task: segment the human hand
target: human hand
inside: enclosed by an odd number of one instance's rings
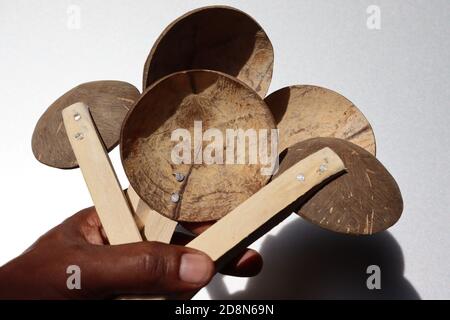
[[[41,237],[21,255],[0,268],[0,298],[5,299],[99,299],[112,298],[123,295],[170,295],[198,290],[209,282],[215,272],[213,261],[205,254],[199,251],[174,244],[164,244],[156,242],[142,242],[132,244],[109,246],[95,208],[87,208],[74,215]],[[262,259],[254,250],[247,250],[225,269],[228,274],[242,276],[251,276],[258,273],[262,265]],[[70,290],[67,285],[68,274],[66,268],[74,264],[80,268],[81,288]],[[200,232],[208,226],[204,224],[192,226],[193,232]],[[186,241],[185,237],[174,236],[174,242],[179,244]]]

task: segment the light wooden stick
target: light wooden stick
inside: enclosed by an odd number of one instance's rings
[[[321,183],[345,169],[344,164],[337,154],[329,148],[324,148],[300,161],[256,193],[204,232],[190,242],[187,246],[203,251],[216,261],[264,225],[300,197]]]
[[[177,221],[172,220],[160,214],[156,211],[152,209],[142,200],[131,186],[128,187],[127,194],[131,205],[136,215],[135,219],[139,229],[143,229],[145,238],[148,241],[157,241],[165,243],[170,243],[170,241],[177,225]]]
[[[84,177],[103,227],[111,245],[130,243],[142,241],[142,238],[134,220],[133,215],[126,198],[115,173],[102,141],[99,136],[87,106],[80,102],[72,105],[64,109],[62,113],[64,124],[70,143]]]
[[[285,210],[294,202],[330,178],[345,170],[344,164],[336,153],[327,147],[320,150],[300,161],[286,171],[241,204],[189,243],[186,246],[200,250],[209,255],[216,262],[226,254],[237,248],[259,230],[268,225],[271,220],[286,213]],[[197,292],[175,297],[177,299],[188,300]],[[174,297],[160,297],[158,299],[169,299]]]
[[[177,225],[177,222],[165,217],[153,210],[143,201],[140,198],[130,185],[126,193],[130,204],[133,210],[135,221],[139,230],[143,230],[146,240],[151,241],[157,241],[165,243],[169,243]],[[71,109],[67,108],[66,115],[63,114],[64,121],[67,133],[72,128],[79,128],[84,125],[81,118],[83,112],[83,120],[88,122],[87,130],[93,133],[89,135],[83,134],[83,137],[80,141],[81,135],[76,140],[75,135],[82,132],[74,129],[73,138],[75,139],[69,139],[73,148],[72,140],[75,142],[95,140],[95,144],[91,144],[92,148],[96,148],[95,152],[92,151],[91,154],[103,154],[106,159],[111,170],[108,169],[110,177],[112,172],[114,176],[114,180],[118,182],[113,168],[111,164],[100,137],[99,136],[90,113],[83,109],[87,106],[78,106],[72,105]],[[66,122],[76,126],[67,129]],[[103,222],[104,219],[100,218],[106,232],[106,228]],[[75,115],[79,115],[79,120],[75,120]],[[80,164],[80,167],[84,173],[83,169],[85,166]],[[90,183],[98,184],[97,180]],[[117,201],[123,201],[121,196]],[[94,200],[97,210],[99,210],[97,205]],[[124,208],[123,202],[120,208]],[[77,110],[81,107],[83,110]],[[81,156],[76,154],[77,158]],[[120,188],[120,184],[116,187]],[[108,192],[106,188],[104,192]]]

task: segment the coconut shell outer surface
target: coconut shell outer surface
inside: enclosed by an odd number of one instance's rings
[[[282,151],[298,142],[317,137],[333,137],[347,140],[362,147],[374,155],[376,154],[376,146],[375,137],[371,126],[369,122],[362,113],[353,103],[343,96],[336,92],[322,87],[307,85],[297,85],[283,88],[270,94],[265,101],[273,113],[277,126],[280,131],[279,144],[279,150]]]
[[[174,74],[162,79],[146,90],[127,117],[122,130],[120,147],[123,165],[131,185],[139,195],[150,207],[173,220],[193,222],[217,220],[225,215],[266,184],[270,176],[261,174],[261,169],[267,165],[259,164],[218,164],[194,163],[195,155],[204,154],[207,147],[213,140],[202,143],[203,153],[193,147],[195,137],[194,122],[201,121],[203,133],[210,129],[218,129],[225,137],[227,129],[251,129],[257,132],[261,129],[274,129],[275,125],[271,112],[257,93],[240,81],[220,72],[200,70],[194,70]],[[179,141],[171,141],[172,133],[178,129],[187,130],[191,139],[191,163],[178,163],[172,159],[172,151]],[[183,181],[176,180],[176,173],[183,175]],[[223,161],[227,162],[226,150],[223,150]],[[178,201],[173,201],[173,194],[178,194]],[[233,148],[236,155],[237,142]],[[249,149],[246,143],[246,155]]]
[[[132,85],[128,83],[119,81],[95,81],[82,84],[72,89],[56,100],[45,112],[38,121],[32,137],[32,150],[37,160],[44,164],[57,168],[66,169],[70,169],[78,167],[77,161],[73,152],[64,127],[61,111],[65,108],[77,102],[83,102],[89,106],[89,109],[107,150],[111,151],[119,142],[121,126],[124,119],[130,108],[138,98],[140,94],[138,90]]]
[[[207,69],[220,71],[236,77],[251,87],[262,97],[266,95],[271,81],[273,68],[274,54],[272,45],[268,37],[262,28],[255,20],[245,13],[237,9],[225,6],[211,6],[197,9],[186,14],[177,19],[166,28],[155,43],[145,63],[143,77],[143,86],[144,90],[156,81],[172,73],[185,70],[198,69]]]
[[[381,163],[370,153],[357,145],[341,139],[331,138],[313,138],[296,144],[290,147],[282,161],[277,176],[294,164],[308,155],[325,147],[329,147],[339,155],[345,164],[347,172],[328,183],[311,197],[300,209],[299,215],[319,226],[337,232],[358,235],[370,235],[385,230],[397,222],[401,215],[403,208],[402,197],[398,186],[394,179]]]

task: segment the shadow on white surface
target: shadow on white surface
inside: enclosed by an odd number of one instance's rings
[[[402,251],[399,245],[392,235],[387,231],[368,237],[363,236],[359,237],[343,235],[324,230],[305,221],[298,219],[281,229],[277,236],[270,236],[263,242],[260,252],[264,258],[264,268],[258,276],[249,280],[245,290],[229,294],[222,276],[216,276],[208,288],[208,292],[212,299],[421,299],[415,289],[404,276],[404,260]],[[381,290],[369,290],[365,282],[369,276],[366,272],[368,265],[378,265],[381,270]]]

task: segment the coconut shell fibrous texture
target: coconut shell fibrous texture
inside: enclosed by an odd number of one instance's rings
[[[283,88],[270,94],[265,100],[273,114],[278,128],[280,132],[279,145],[279,150],[282,151],[297,142],[316,137],[333,137],[347,140],[360,146],[375,155],[376,151],[376,146],[375,137],[371,125],[359,109],[348,99],[336,92],[329,89],[317,86],[307,85],[296,85]]]
[[[144,67],[143,82],[144,90],[158,80],[172,73],[185,70],[198,69],[208,69],[222,72],[237,78],[252,88],[262,97],[266,95],[271,81],[274,58],[273,47],[266,33],[256,21],[244,12],[228,6],[210,6],[194,10],[180,17],[170,24],[162,33],[151,50]]]
[[[148,88],[134,106],[124,123],[121,136],[121,155],[124,168],[131,184],[142,199],[158,212],[174,220],[192,222],[216,220],[221,218],[265,185],[271,176],[261,174],[262,164],[241,163],[227,164],[227,152],[224,148],[226,141],[226,137],[220,143],[220,150],[207,150],[211,140],[194,145],[194,140],[209,129],[217,131],[225,137],[227,130],[270,130],[275,128],[274,120],[269,109],[256,92],[239,80],[223,73],[203,70],[193,70],[180,72],[167,76]],[[189,135],[188,149],[190,154],[190,163],[179,163],[173,159],[173,149],[179,142],[172,139],[173,133],[181,130]],[[223,163],[206,163],[205,154],[212,152],[214,157],[222,155]],[[237,156],[237,141],[233,148],[233,153]],[[245,143],[246,155],[249,151],[250,143]],[[196,123],[202,125],[196,129]]]
[[[57,168],[66,169],[78,168],[78,164],[68,139],[63,122],[62,113],[63,109],[77,102],[82,102],[88,105],[91,114],[107,151],[111,150],[118,145],[120,134],[120,130],[125,117],[130,108],[140,95],[139,91],[132,85],[127,82],[107,80],[90,82],[79,85],[66,93],[52,103],[40,118],[35,127],[32,139],[32,150],[37,160],[46,165]]]

